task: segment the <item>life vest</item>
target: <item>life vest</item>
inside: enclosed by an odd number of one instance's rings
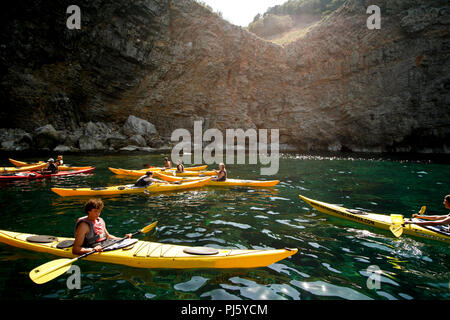
[[[49,172],[54,173],[58,172],[58,169],[56,165],[51,163],[49,163],[49,165],[47,167],[47,171],[51,171]]]
[[[82,217],[77,220],[75,228],[75,233],[77,228],[81,222],[84,222],[88,224],[90,228],[89,232],[85,235],[85,238],[82,246],[85,247],[92,247],[96,244],[105,240],[106,240],[106,228],[105,223],[103,219],[99,217],[94,223],[85,216],[86,217]]]

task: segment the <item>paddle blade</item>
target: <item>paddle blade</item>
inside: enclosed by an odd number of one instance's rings
[[[150,231],[157,225],[158,221],[155,221],[155,222],[145,227],[140,230],[141,233],[148,233]]]
[[[426,206],[422,206],[419,212],[419,215],[423,215],[424,214],[426,210]]]
[[[400,237],[401,236],[403,232],[403,228],[402,225],[392,225],[390,226],[390,230],[396,237]]]
[[[396,237],[400,237],[402,235],[403,231],[402,223],[403,225],[404,223],[404,219],[402,215],[391,215],[392,223],[391,227],[390,225],[390,230]]]
[[[29,276],[32,281],[38,284],[42,284],[52,280],[66,272],[70,269],[73,259],[57,259],[59,260],[54,260],[44,264],[30,271]]]

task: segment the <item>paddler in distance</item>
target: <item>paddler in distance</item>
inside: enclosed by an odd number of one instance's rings
[[[58,172],[58,169],[53,158],[51,158],[47,160],[48,165],[47,166],[44,170],[43,168],[41,172],[43,174],[53,174]]]
[[[158,179],[154,179],[153,177],[153,173],[152,171],[148,171],[135,182],[135,186],[140,187],[145,187],[150,185],[154,182],[164,183],[168,183],[166,182]]]
[[[176,171],[177,173],[181,173],[184,172],[184,164],[183,166],[180,160],[177,161],[177,167],[176,165],[177,170]]]
[[[210,180],[213,181],[220,181],[218,182],[226,181],[227,177],[227,172],[225,168],[225,164],[224,163],[220,163],[219,166],[219,171],[215,170],[218,176]]]
[[[75,238],[72,250],[72,254],[80,255],[93,251],[102,252],[102,244],[105,245],[107,240],[116,240],[121,239],[108,233],[104,220],[99,217],[104,206],[102,199],[90,199],[85,203],[84,210],[87,215],[78,219],[75,228]],[[131,238],[132,234],[126,234],[125,238]]]
[[[450,214],[444,215],[432,215],[434,216],[421,215],[413,214],[412,217],[414,218],[418,218],[426,220],[431,220],[429,221],[422,221],[414,222],[409,220],[404,222],[406,224],[413,224],[427,226],[445,225],[449,225],[450,223]],[[450,209],[450,195],[446,195],[443,202],[444,206],[448,209]]]
[[[58,166],[62,166],[63,164],[63,157],[62,155],[58,155],[57,158],[56,162],[54,163]]]
[[[172,164],[170,160],[169,161],[168,157],[165,157],[164,159],[165,165],[165,169],[170,169],[172,168]]]

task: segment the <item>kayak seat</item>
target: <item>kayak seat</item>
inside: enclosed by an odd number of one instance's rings
[[[26,238],[26,241],[34,243],[50,243],[56,241],[58,241],[58,238],[53,236],[50,236],[40,235],[38,236],[30,236]]]
[[[185,253],[195,255],[214,255],[219,253],[220,252],[216,249],[208,247],[188,247],[190,248],[186,248],[182,251]]]
[[[63,249],[68,248],[73,246],[74,242],[74,240],[64,240],[60,242],[59,242],[56,247],[59,249]]]
[[[122,186],[117,188],[119,190],[124,190],[126,188]]]

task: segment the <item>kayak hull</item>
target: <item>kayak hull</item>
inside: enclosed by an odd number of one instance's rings
[[[26,180],[30,180],[48,178],[54,177],[67,176],[81,174],[91,173],[95,168],[91,168],[82,170],[66,171],[60,172],[53,174],[42,174],[38,172],[34,172],[28,171],[22,172],[12,175],[0,175],[0,181],[5,181]]]
[[[315,200],[299,195],[301,199],[320,212],[333,216],[356,222],[373,227],[389,231],[392,224],[392,219],[390,215],[384,214],[369,213],[361,212],[363,214],[358,214],[351,212],[346,208],[331,204]],[[425,228],[415,224],[407,224],[403,229],[403,234],[449,243],[450,243],[450,236],[445,235]]]
[[[85,260],[125,265],[138,268],[190,269],[197,268],[227,268],[249,268],[264,267],[293,255],[297,253],[298,249],[252,250],[224,249],[217,249],[217,254],[207,255],[200,255],[187,253],[183,250],[191,248],[191,247],[144,241],[138,241],[128,247],[121,249],[105,252],[93,254],[85,258]],[[68,258],[74,258],[77,256],[72,254],[72,248],[61,249],[57,248],[57,244],[62,241],[72,240],[74,238],[56,237],[55,241],[48,243],[33,243],[26,240],[29,236],[36,236],[33,234],[29,234],[0,230],[0,242],[16,247],[33,251],[52,254],[58,256]]]
[[[61,196],[96,196],[109,195],[126,194],[150,192],[151,193],[173,191],[195,188],[201,187],[207,184],[211,177],[200,180],[187,182],[179,184],[159,183],[154,183],[149,186],[145,187],[136,187],[133,185],[123,185],[99,188],[52,188],[51,190]]]
[[[257,187],[271,187],[276,185],[281,181],[277,180],[263,181],[253,180],[231,179],[228,178],[226,181],[212,181],[208,182],[207,186],[234,186]],[[174,182],[175,181],[191,181],[196,178],[186,178],[174,176],[167,175],[160,172],[155,172],[154,175],[162,180]]]
[[[12,173],[19,172],[30,171],[39,170],[47,166],[46,162],[41,164],[38,164],[25,166],[21,167],[0,167],[0,173]]]
[[[157,173],[163,172],[167,173],[171,175],[175,174],[178,177],[193,177],[212,176],[218,174],[214,171],[186,171],[181,173],[177,173],[176,171],[171,169],[161,170],[160,169],[154,170],[146,170],[148,169],[140,170],[132,170],[116,168],[111,168],[110,166],[109,170],[114,173],[118,175],[122,175],[135,176],[139,177],[143,175],[148,171],[152,171],[154,173],[159,172]]]
[[[93,166],[80,166],[76,167],[74,166],[70,166],[60,165],[62,166],[58,166],[58,170],[61,171],[69,171],[82,170],[94,168]],[[38,163],[32,164],[25,162],[20,161],[9,158],[9,161],[14,165],[17,167],[22,167],[34,165],[40,165],[44,164],[43,168],[46,164],[46,163],[41,161]]]
[[[152,168],[147,168],[136,170],[137,171],[145,172],[149,171],[153,171],[170,170],[176,170],[176,168],[166,169],[168,168],[160,167],[150,167]],[[206,169],[207,167],[207,165],[200,165],[202,166],[186,167],[183,169],[186,171],[202,171]]]

